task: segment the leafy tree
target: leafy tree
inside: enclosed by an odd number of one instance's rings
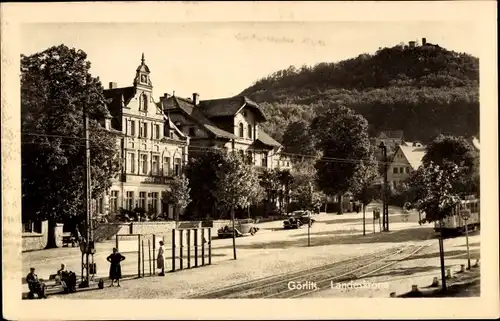
[[[293,179],[294,179],[290,171],[291,170],[286,169],[284,170],[278,170],[277,173],[277,177],[279,184],[279,188],[278,193],[279,197],[280,211],[286,210],[288,208],[290,191],[291,191],[291,184],[293,183]]]
[[[479,186],[477,179],[480,177],[474,173],[478,168],[479,155],[468,141],[462,137],[439,135],[427,147],[426,153],[422,160],[423,164],[427,165],[432,162],[441,166],[445,165],[447,163],[451,163],[458,166],[459,172],[456,176],[453,182],[454,189],[457,193],[464,194],[479,193]]]
[[[452,183],[459,171],[458,165],[448,162],[442,166],[430,162],[427,166],[421,166],[411,178],[409,182],[410,188],[416,191],[415,198],[410,206],[426,214],[424,222],[438,222],[442,228],[443,221],[446,217],[452,215],[453,208],[460,202],[459,197],[453,191]],[[446,282],[444,268],[443,231],[441,227],[441,234],[439,239],[440,253],[441,269],[443,288],[446,289]]]
[[[259,184],[258,177],[254,169],[251,165],[245,164],[241,158],[234,153],[228,153],[223,155],[222,160],[216,164],[217,169],[216,174],[216,188],[212,191],[212,195],[217,199],[218,203],[224,205],[226,208],[231,210],[231,215],[233,231],[233,252],[234,258],[236,261],[235,224],[235,216],[234,212],[236,207],[244,208],[250,205],[253,195],[255,195],[255,189]]]
[[[115,134],[104,129],[100,123],[108,113],[105,103],[102,86],[98,78],[94,78],[90,73],[90,63],[87,59],[87,54],[81,50],[71,49],[64,45],[58,45],[29,56],[21,55],[21,82],[22,174],[22,210],[23,220],[49,220],[49,232],[52,233],[56,222],[61,221],[76,224],[83,222],[85,218],[85,191],[84,187],[85,175],[84,165],[85,159],[83,124],[83,111],[85,106],[89,117],[91,178],[92,198],[99,198],[111,185],[111,180],[117,173],[119,169]],[[49,234],[50,246],[55,246],[53,235]],[[80,229],[85,236],[86,230],[82,225]]]
[[[366,161],[362,161],[358,166],[356,170],[355,175],[353,178],[353,185],[351,189],[354,191],[354,195],[356,199],[360,201],[363,206],[363,235],[366,235],[365,226],[366,207],[368,204],[379,196],[379,188],[374,185],[375,181],[378,177],[378,169],[377,162],[373,158]]]
[[[189,214],[194,218],[220,217],[224,212],[215,213],[218,208],[217,199],[212,195],[212,191],[216,189],[217,185],[217,174],[218,168],[217,164],[219,164],[225,160],[223,151],[211,150],[194,155],[188,163],[185,169],[185,173],[186,177],[189,182],[191,204],[189,204]]]
[[[309,123],[303,120],[299,120],[289,124],[284,132],[282,141],[285,148],[285,152],[289,153],[307,155],[315,155],[316,151],[314,147],[313,137],[309,132]]]
[[[266,169],[261,176],[260,183],[265,193],[267,200],[272,203],[276,203],[278,196],[278,192],[280,187],[279,176],[279,171],[276,169]]]
[[[167,195],[168,199],[172,201],[177,207],[176,212],[176,221],[179,221],[179,216],[180,212],[184,210],[188,205],[191,201],[190,194],[189,181],[185,174],[181,174],[183,175],[175,177],[173,181],[170,185],[170,189],[167,191]]]
[[[312,121],[311,128],[316,141],[316,148],[322,152],[322,158],[316,163],[317,175],[317,182],[320,189],[327,195],[340,195],[340,200],[343,194],[353,187],[353,179],[356,173],[357,167],[357,161],[367,159],[370,155],[370,143],[368,137],[368,123],[361,115],[357,114],[352,110],[343,106],[336,105],[328,109]],[[342,213],[342,207],[340,207],[340,213]]]

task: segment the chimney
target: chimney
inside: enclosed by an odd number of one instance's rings
[[[414,48],[415,46],[415,41],[409,41],[409,46],[410,48]]]
[[[426,44],[426,38],[422,38],[422,46],[425,46]]]
[[[116,89],[117,87],[117,83],[115,82],[109,82],[109,89]]]
[[[193,103],[195,106],[198,105],[199,101],[199,94],[197,93],[193,93],[192,95],[192,99]]]

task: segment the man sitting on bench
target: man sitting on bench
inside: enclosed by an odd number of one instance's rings
[[[29,290],[29,296],[30,298],[34,298],[34,294],[37,294],[38,298],[47,298],[46,294],[45,293],[46,286],[43,282],[39,280],[37,275],[35,273],[35,268],[31,267],[33,268],[30,268],[30,273],[27,275],[26,280],[28,284]]]

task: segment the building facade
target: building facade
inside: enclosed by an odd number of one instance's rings
[[[387,178],[388,176],[388,182],[393,184],[395,186],[406,180],[409,176],[411,172],[418,169],[422,164],[422,159],[425,155],[426,151],[426,147],[419,143],[412,143],[411,145],[408,143],[404,143],[406,144],[399,145],[397,149],[392,158],[391,162],[388,167]]]
[[[157,105],[153,98],[153,86],[151,82],[149,67],[145,64],[144,53],[141,62],[137,69],[132,86],[128,87],[117,88],[116,83],[110,83],[109,89],[103,91],[110,115],[106,121],[107,128],[118,133],[117,140],[121,162],[121,172],[113,181],[112,187],[104,197],[97,201],[97,213],[117,213],[121,208],[129,210],[140,208],[150,213],[170,218],[175,218],[176,207],[169,200],[166,194],[169,188],[169,184],[175,176],[180,175],[188,159],[188,153],[189,137],[181,132],[163,112]]]
[[[199,94],[194,93],[192,98],[183,98],[166,94],[160,98],[159,105],[164,112],[182,132],[190,137],[189,152],[191,156],[210,149],[220,149],[237,152],[250,164],[260,169],[291,169],[291,160],[281,153],[282,145],[267,134],[262,128],[262,123],[266,122],[266,117],[258,104],[243,96],[210,100],[199,100]]]

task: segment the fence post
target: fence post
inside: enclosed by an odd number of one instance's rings
[[[148,239],[148,254],[149,268],[150,276],[152,276],[152,270],[151,253],[151,241],[152,240]]]
[[[187,229],[187,267],[190,268],[191,266],[191,260],[190,262],[191,254],[191,245],[190,247],[191,239],[191,229]]]
[[[142,277],[145,277],[145,262],[144,245],[144,240],[142,240],[141,243],[141,249],[142,265]]]
[[[138,235],[138,276],[140,279],[141,275],[141,258],[140,254],[141,250],[141,235]]]
[[[184,269],[183,268],[183,233],[184,235],[183,230],[179,230],[180,235],[179,233],[180,250],[180,270]]]
[[[198,267],[198,229],[194,229],[195,234],[194,235],[194,240],[195,258],[195,267]]]
[[[208,252],[209,250],[208,256],[209,254],[208,259],[208,265],[211,265],[211,228],[208,228]]]
[[[172,271],[175,271],[175,231],[177,230],[173,229],[172,230]]]
[[[202,243],[201,253],[202,259],[202,266],[206,265],[205,264],[205,254],[204,256],[205,244],[205,228],[203,228],[201,229]]]

